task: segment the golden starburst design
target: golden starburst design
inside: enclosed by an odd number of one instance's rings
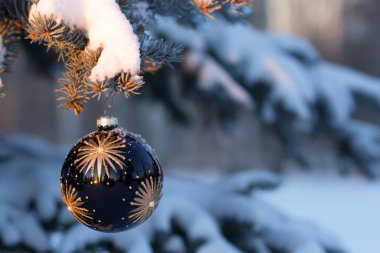
[[[131,206],[135,206],[135,209],[130,212],[129,218],[135,223],[143,223],[152,213],[158,204],[161,197],[162,186],[163,187],[161,178],[155,178],[155,180],[152,176],[141,182],[141,185],[136,192],[137,197],[131,202]]]
[[[65,203],[67,207],[67,208],[72,215],[80,222],[84,224],[89,226],[89,224],[85,221],[88,220],[93,220],[93,217],[90,216],[88,209],[84,208],[83,206],[84,202],[82,201],[81,197],[78,197],[78,193],[75,188],[70,185],[68,187],[66,183],[64,186],[61,182],[61,192],[64,204]]]
[[[78,157],[74,163],[78,165],[79,172],[85,171],[85,175],[90,171],[93,177],[96,169],[97,173],[99,182],[100,181],[103,168],[108,178],[110,175],[109,167],[113,169],[116,173],[117,171],[115,164],[117,164],[121,170],[126,166],[123,161],[126,158],[121,154],[125,152],[119,150],[125,147],[124,139],[119,136],[113,136],[111,132],[107,134],[96,135],[96,137],[84,141],[85,145],[78,150]]]

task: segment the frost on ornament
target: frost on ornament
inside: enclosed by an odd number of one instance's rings
[[[100,122],[98,131],[91,133],[78,142],[71,150],[65,160],[61,173],[61,193],[64,202],[73,216],[81,223],[95,230],[105,232],[117,232],[133,228],[147,220],[151,215],[160,201],[163,182],[162,170],[159,161],[151,147],[140,137],[117,127],[117,123],[108,124],[115,118],[106,118],[108,123]]]
[[[112,78],[121,72],[137,74],[140,68],[141,59],[140,58],[140,45],[137,36],[134,34],[132,25],[122,12],[116,1],[89,0],[40,0],[38,3],[33,5],[28,18],[31,20],[40,15],[48,17],[52,17],[59,22],[64,22],[67,26],[76,27],[85,31],[89,41],[88,49],[94,51],[102,47],[102,53],[96,65],[92,70],[90,76],[90,81],[103,81],[107,78]]]

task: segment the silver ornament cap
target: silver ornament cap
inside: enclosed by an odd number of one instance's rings
[[[117,127],[118,125],[118,119],[115,117],[104,116],[97,119],[97,127],[100,128],[104,129],[113,127]]]

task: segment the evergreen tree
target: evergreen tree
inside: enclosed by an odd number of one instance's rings
[[[179,100],[188,99],[201,108],[207,108],[204,113],[217,115],[223,125],[228,126],[243,108],[254,110],[264,124],[272,126],[292,156],[302,163],[308,163],[297,142],[298,134],[320,132],[327,133],[335,142],[342,155],[356,162],[368,176],[376,176],[380,130],[369,123],[353,119],[354,102],[358,95],[379,103],[379,80],[351,70],[324,62],[311,45],[301,39],[264,33],[256,30],[247,22],[253,0],[131,0],[107,1],[57,0],[2,0],[0,4],[0,72],[7,70],[10,62],[15,56],[15,43],[24,37],[55,52],[67,69],[60,80],[59,97],[62,107],[79,114],[90,99],[101,99],[120,93],[127,97],[138,94],[146,79],[151,84],[146,91],[165,103],[176,119],[191,120]],[[146,225],[127,234],[109,235],[88,231],[65,216],[60,205],[58,188],[50,183],[59,176],[50,168],[59,166],[56,161],[63,155],[60,151],[34,140],[20,140],[9,138],[1,142],[1,192],[11,197],[16,174],[9,174],[10,168],[25,176],[18,183],[25,192],[17,198],[2,197],[0,216],[0,249],[33,252],[79,252],[100,250],[135,252],[180,252],[221,253],[258,252],[301,253],[346,252],[332,237],[309,224],[302,223],[289,218],[256,197],[255,189],[277,187],[278,178],[269,173],[249,172],[235,175],[214,184],[184,182],[177,178],[168,178],[168,184],[164,199],[158,212]],[[173,75],[179,78],[182,92],[178,95],[171,84]],[[56,235],[61,243],[57,248],[51,241]],[[98,19],[97,11],[104,11],[103,18]]]

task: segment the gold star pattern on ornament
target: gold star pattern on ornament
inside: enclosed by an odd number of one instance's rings
[[[158,203],[161,197],[161,191],[163,186],[160,178],[154,179],[152,176],[141,182],[141,185],[136,192],[137,197],[130,204],[131,206],[135,206],[135,209],[130,212],[129,218],[135,223],[143,223],[151,215]]]
[[[88,220],[93,220],[93,219],[90,215],[88,209],[82,207],[84,203],[81,198],[82,197],[78,197],[78,194],[75,188],[70,185],[69,186],[65,185],[65,187],[61,182],[61,192],[63,200],[66,205],[69,212],[80,222],[86,225],[90,225],[85,221]]]
[[[107,134],[103,134],[97,135],[95,139],[91,138],[84,141],[85,145],[79,148],[78,153],[78,157],[74,163],[78,165],[79,172],[85,171],[85,175],[90,171],[93,177],[96,169],[98,177],[99,183],[101,178],[103,168],[108,178],[110,175],[109,167],[113,169],[117,173],[117,169],[115,165],[117,165],[122,169],[126,166],[123,161],[126,158],[121,154],[125,152],[119,150],[125,147],[124,139],[119,136],[112,136],[111,131]]]

